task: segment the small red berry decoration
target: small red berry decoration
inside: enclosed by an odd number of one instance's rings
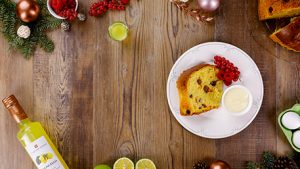
[[[67,20],[71,21],[75,20],[79,12],[75,11],[76,5],[76,1],[74,0],[51,0],[50,3],[51,7],[56,14],[67,19]]]
[[[229,86],[231,85],[234,80],[234,82],[238,81],[240,74],[240,73],[237,67],[235,67],[233,63],[223,57],[219,56],[215,56],[214,58],[214,62],[216,65],[216,67],[220,69],[220,70],[217,75],[217,77],[221,80],[223,80],[225,85]]]
[[[129,0],[102,0],[102,1],[94,3],[90,8],[89,13],[90,16],[99,16],[104,14],[109,10],[117,10],[119,11],[127,9],[125,5],[129,4]]]

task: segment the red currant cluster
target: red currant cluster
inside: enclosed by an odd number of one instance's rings
[[[215,66],[221,70],[218,72],[217,76],[219,79],[224,81],[225,85],[229,86],[230,85],[231,85],[234,80],[234,82],[238,81],[240,74],[240,73],[237,67],[235,67],[233,63],[223,57],[219,56],[215,56],[214,59],[214,63],[217,65]]]
[[[104,0],[93,4],[90,9],[89,11],[89,15],[92,16],[97,16],[105,14],[108,10],[117,10],[122,11],[120,10],[125,10],[125,5],[129,4],[129,0]]]
[[[75,12],[76,5],[76,1],[74,0],[51,0],[50,3],[51,7],[54,11],[57,14],[62,17],[66,18],[67,20],[71,21],[75,20],[78,14],[76,10]]]

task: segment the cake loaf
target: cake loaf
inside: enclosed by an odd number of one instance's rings
[[[264,20],[278,18],[291,17],[295,16],[300,15],[300,0],[259,0],[258,9],[259,14],[259,18],[260,20]]]

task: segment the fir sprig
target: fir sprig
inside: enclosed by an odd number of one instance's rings
[[[261,166],[258,164],[254,162],[249,162],[248,161],[247,166],[246,168],[249,169],[261,169]]]
[[[53,42],[46,34],[46,32],[54,30],[58,28],[62,21],[55,18],[51,16],[47,9],[45,1],[41,0],[37,0],[41,10],[41,13],[36,21],[31,23],[25,23],[20,20],[16,15],[16,4],[9,0],[0,0],[0,13],[1,31],[6,39],[8,40],[11,49],[15,49],[19,51],[23,54],[26,59],[29,59],[35,52],[37,47],[40,46],[44,51],[49,53],[53,52],[55,46]],[[17,28],[21,25],[25,25],[29,26],[31,30],[31,34],[29,38],[25,39],[21,38],[17,35]]]
[[[261,163],[252,162],[248,162],[246,168],[249,169],[272,169],[276,168],[275,163],[279,161],[280,159],[281,158],[277,158],[273,153],[269,152],[265,152],[264,151],[263,156]],[[293,155],[289,158],[294,161],[299,165],[300,163],[299,159],[300,155],[299,153],[293,153]],[[294,167],[298,168],[300,167],[296,166]],[[289,156],[285,156],[283,157],[287,157]],[[285,166],[288,167],[290,166]],[[278,166],[277,167],[278,169]]]
[[[272,169],[274,168],[274,164],[276,160],[276,159],[275,155],[270,152],[264,152],[263,155],[263,164],[264,168],[268,169]]]

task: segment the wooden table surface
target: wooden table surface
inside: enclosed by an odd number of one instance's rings
[[[222,2],[222,6],[214,24],[200,24],[186,16],[167,0],[132,0],[131,5],[126,12],[111,12],[100,18],[89,17],[85,23],[75,23],[70,33],[64,33],[57,31],[50,34],[56,44],[56,48],[53,54],[45,54],[42,50],[38,50],[35,56],[30,60],[26,60],[19,54],[8,50],[8,44],[1,35],[0,44],[0,99],[14,93],[32,119],[41,122],[60,151],[71,169],[92,169],[94,165],[101,163],[113,164],[116,159],[123,156],[129,157],[135,161],[144,157],[152,159],[156,164],[158,169],[192,169],[193,163],[201,159],[214,158],[226,160],[232,165],[233,169],[240,169],[245,168],[245,162],[249,160],[258,160],[264,150],[282,153],[291,151],[276,123],[276,115],[283,110],[287,109],[300,100],[300,59],[299,54],[285,50],[271,41],[268,37],[268,32],[264,24],[258,21],[256,0],[227,0]],[[218,41],[230,43],[239,47],[249,54],[256,62],[263,76],[265,92],[262,108],[253,123],[241,133],[227,139],[213,140],[203,138],[193,135],[179,125],[169,110],[166,95],[166,82],[170,69],[180,55],[188,49],[198,44],[210,41]],[[0,169],[33,169],[34,165],[16,138],[18,127],[2,105],[0,111]],[[130,37],[122,43],[112,41],[107,34],[107,28],[113,21],[122,21],[127,23],[130,29]],[[86,12],[93,0],[81,0],[80,5],[82,10]]]

